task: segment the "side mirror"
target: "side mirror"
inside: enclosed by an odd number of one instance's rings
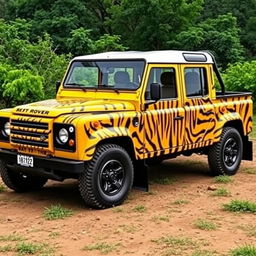
[[[56,84],[56,93],[57,93],[61,84],[61,81],[57,81]]]
[[[153,100],[157,101],[161,99],[162,97],[162,92],[161,85],[158,83],[152,83],[150,86],[150,90],[151,100]]]

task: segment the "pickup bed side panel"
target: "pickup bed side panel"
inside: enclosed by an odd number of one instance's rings
[[[214,108],[217,122],[214,134],[214,142],[217,142],[219,139],[223,128],[227,122],[237,120],[241,120],[243,128],[243,135],[248,135],[252,130],[253,124],[252,119],[253,107],[252,100],[252,96],[248,95],[243,96],[227,97],[220,98],[213,100]]]

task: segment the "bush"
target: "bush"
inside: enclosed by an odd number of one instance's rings
[[[230,64],[223,75],[227,90],[236,91],[252,91],[254,100],[256,100],[256,61],[251,61],[249,62],[238,63],[231,65]]]
[[[37,75],[33,75],[30,71],[21,69],[13,69],[6,65],[0,65],[0,72],[1,76],[0,83],[0,94],[3,98],[5,107],[9,107],[15,105],[26,103],[42,99],[44,97],[43,86],[43,78]]]

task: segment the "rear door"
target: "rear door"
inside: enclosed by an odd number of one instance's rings
[[[187,150],[193,148],[205,146],[209,144],[214,136],[214,132],[216,125],[216,121],[214,112],[214,108],[211,99],[211,91],[212,79],[209,65],[193,64],[187,65],[181,65],[181,71],[183,82],[184,98],[185,120],[185,135],[184,146],[183,150]]]
[[[181,96],[179,73],[178,65],[169,64],[159,65],[150,64],[148,71],[148,79],[145,96],[145,102],[146,109],[144,113],[144,132],[145,154],[145,158],[158,156],[164,154],[169,154],[178,151],[178,147],[184,143],[184,116],[185,114],[184,109],[181,105]],[[152,102],[150,95],[150,83],[160,83],[162,86],[162,98],[156,102]]]

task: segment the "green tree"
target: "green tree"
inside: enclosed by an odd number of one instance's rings
[[[244,30],[243,31],[242,41],[243,43],[246,47],[248,56],[251,58],[256,57],[256,16],[249,18],[246,26]]]
[[[204,8],[201,19],[204,20],[210,18],[216,19],[220,15],[226,14],[231,12],[233,16],[237,18],[237,22],[239,27],[241,31],[241,41],[243,45],[247,47],[248,56],[256,56],[256,51],[255,47],[256,43],[256,39],[253,33],[255,34],[255,24],[254,20],[256,19],[256,0],[205,0]]]
[[[0,65],[0,74],[3,75],[0,81],[1,96],[4,101],[4,107],[9,107],[34,101],[44,98],[43,87],[43,79],[41,76],[37,76],[33,75],[30,71],[26,70],[16,69],[12,69],[8,66],[4,65]]]
[[[30,70],[36,77],[38,75],[44,77],[44,86],[45,96],[48,98],[53,97],[54,93],[54,86],[57,80],[60,80],[64,74],[65,68],[68,62],[67,60],[69,57],[65,55],[56,55],[53,49],[53,44],[51,38],[47,34],[36,42],[32,44],[29,40],[30,30],[30,25],[24,20],[17,20],[7,23],[0,19],[0,62],[18,69]]]
[[[256,0],[205,0],[204,3],[204,8],[202,14],[202,18],[205,19],[212,18],[216,18],[220,15],[226,14],[228,13],[232,13],[237,19],[239,27],[244,28],[247,24],[248,19],[251,17],[256,15]]]
[[[209,19],[200,23],[196,27],[192,26],[187,30],[180,33],[171,41],[169,41],[170,47],[176,47],[180,49],[193,50],[210,50],[214,52],[217,58],[217,61],[225,68],[228,64],[243,60],[244,50],[240,43],[239,32],[236,21],[236,18],[230,14],[217,16],[219,17],[215,19]]]
[[[112,17],[106,22],[111,25],[111,27],[114,33],[119,35],[123,38],[123,43],[131,49],[138,50],[152,50],[168,48],[167,42],[178,33],[186,29],[193,24],[198,16],[200,11],[202,8],[202,0],[193,0],[191,1],[185,0],[123,0],[113,5],[108,9]]]
[[[109,24],[105,23],[107,22],[105,21],[111,19],[111,15],[109,11],[110,7],[115,4],[117,4],[121,1],[119,0],[83,0],[82,2],[84,3],[87,8],[92,14],[95,18],[94,22],[95,24],[95,29],[97,29],[98,35],[108,34],[112,34],[113,33],[111,28]]]
[[[104,35],[100,37],[97,41],[94,42],[94,51],[98,53],[100,52],[115,51],[123,51],[128,49],[128,48],[122,45],[120,36],[116,35],[114,35],[104,34]]]
[[[3,18],[7,17],[6,16],[6,13],[8,9],[8,4],[9,0],[0,0],[0,19]]]
[[[253,94],[254,100],[256,100],[256,88],[255,84],[256,78],[256,61],[252,61],[250,62],[236,63],[232,65],[229,65],[223,76],[226,86],[228,90],[239,91],[251,91]]]
[[[67,41],[69,51],[73,53],[71,54],[78,55],[82,55],[89,54],[93,52],[93,40],[90,38],[91,30],[86,29],[82,28],[77,28],[79,29],[76,29],[71,32],[71,36]]]
[[[88,27],[95,31],[95,35],[97,36],[97,28],[95,27],[97,24],[97,19],[93,13],[86,7],[82,0],[54,0],[52,1],[48,0],[44,1],[34,0],[26,1],[28,0],[14,0],[10,2],[9,10],[9,14],[10,20],[17,16],[28,20],[32,26],[31,27],[31,39],[35,41],[45,33],[48,33],[51,37],[53,39],[54,47],[58,53],[68,53],[68,46],[67,39],[71,36],[71,32],[76,29],[83,27],[85,28]]]

